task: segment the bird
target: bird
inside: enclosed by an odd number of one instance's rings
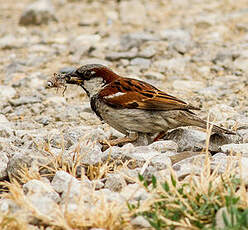
[[[160,90],[152,85],[143,81],[131,78],[123,77],[114,72],[109,68],[100,64],[88,64],[80,67],[67,74],[61,74],[55,75],[51,81],[48,81],[49,87],[61,87],[67,84],[72,84],[81,86],[89,97],[91,108],[98,117],[98,118],[125,135],[125,137],[109,140],[108,144],[112,146],[136,141],[140,134],[152,134],[157,135],[154,139],[154,142],[165,136],[166,132],[172,129],[185,126],[194,126],[206,129],[208,122],[200,118],[192,111],[200,109],[178,98]],[[234,132],[216,125],[212,125],[212,132],[222,134],[235,134]]]

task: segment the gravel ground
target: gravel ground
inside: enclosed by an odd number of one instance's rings
[[[45,89],[46,82],[54,72],[61,72],[90,63],[98,63],[108,66],[121,75],[144,80],[171,94],[202,108],[198,115],[205,119],[209,119],[219,125],[238,132],[236,136],[223,136],[213,135],[210,139],[209,152],[221,154],[226,157],[216,157],[215,161],[224,162],[230,153],[241,154],[244,162],[248,156],[248,16],[247,0],[220,1],[216,0],[207,1],[191,0],[160,1],[138,0],[122,1],[106,0],[96,1],[60,0],[35,2],[27,0],[18,1],[12,0],[7,1],[0,0],[0,62],[2,69],[0,73],[0,176],[2,180],[19,175],[18,169],[24,165],[35,170],[38,163],[47,164],[51,161],[50,153],[57,156],[61,153],[69,162],[73,162],[72,152],[76,152],[83,156],[80,162],[85,168],[105,162],[110,154],[112,160],[124,162],[135,159],[136,165],[127,164],[126,168],[99,176],[99,180],[88,174],[85,182],[90,190],[93,182],[97,184],[94,191],[103,190],[107,197],[119,196],[111,199],[123,202],[131,190],[138,173],[142,173],[149,179],[152,174],[157,174],[172,165],[181,179],[192,171],[192,157],[197,159],[196,153],[206,148],[206,133],[196,128],[187,128],[174,130],[167,135],[167,139],[148,146],[136,146],[129,144],[122,147],[114,147],[103,152],[97,140],[107,138],[112,135],[117,137],[121,135],[107,125],[100,122],[90,109],[88,99],[81,88],[69,85],[63,97],[62,90]],[[36,201],[45,194],[53,194],[43,202],[51,205],[44,213],[54,209],[53,204],[65,202],[63,195],[69,187],[60,188],[62,179],[69,181],[72,176],[63,171],[57,171],[55,177],[48,177],[49,181],[43,182],[48,186],[42,190],[41,180],[30,182],[39,188],[39,196],[32,197],[33,203],[42,209]],[[79,182],[75,177],[82,177],[82,171],[73,174],[76,188]],[[27,180],[23,189],[32,187]],[[143,200],[147,196],[143,191]],[[201,170],[200,165],[196,170]]]

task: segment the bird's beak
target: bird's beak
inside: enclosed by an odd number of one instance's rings
[[[65,79],[67,84],[71,84],[82,85],[83,81],[83,79],[78,76],[75,72],[71,72],[73,73],[69,73],[65,75]]]

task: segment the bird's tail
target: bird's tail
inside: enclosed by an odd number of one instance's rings
[[[206,129],[209,124],[211,128],[212,125],[212,132],[215,133],[222,134],[220,133],[235,135],[236,133],[232,131],[218,126],[213,124],[213,123],[205,121],[198,117],[193,113],[189,112],[184,112],[188,114],[187,115],[183,117],[182,123],[183,122],[188,126],[197,126]]]

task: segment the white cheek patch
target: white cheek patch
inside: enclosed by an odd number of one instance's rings
[[[104,87],[104,83],[102,78],[93,78],[89,80],[85,80],[84,83],[84,88],[88,91],[90,96],[92,96],[98,93],[99,93],[100,90]]]
[[[118,97],[126,94],[122,92],[117,92],[117,93],[107,96],[106,96],[103,98],[110,99],[116,97]]]

